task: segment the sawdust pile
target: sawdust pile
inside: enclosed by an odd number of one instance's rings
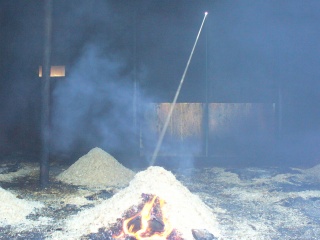
[[[134,172],[120,164],[116,159],[106,152],[99,148],[94,148],[85,155],[80,158],[72,165],[68,169],[57,176],[57,180],[70,184],[89,187],[102,188],[109,186],[126,186],[133,178],[135,174]]]
[[[141,193],[153,194],[158,196],[166,202],[164,210],[167,214],[167,218],[172,226],[181,233],[184,239],[193,239],[191,229],[206,229],[217,237],[220,235],[217,222],[215,216],[210,208],[202,202],[198,196],[194,195],[184,186],[179,182],[171,172],[167,171],[161,167],[149,167],[147,170],[137,173],[133,180],[131,181],[129,186],[115,194],[112,198],[106,200],[92,209],[88,209],[81,212],[67,220],[65,229],[61,232],[55,232],[52,239],[79,239],[82,235],[86,235],[90,233],[97,232],[99,228],[104,227],[108,228],[112,224],[116,222],[116,219],[121,217],[130,207],[139,205],[142,202],[141,197]]]
[[[316,165],[314,167],[300,171],[302,172],[308,176],[318,180],[320,181],[320,164]]]
[[[0,187],[0,225],[12,225],[21,223],[25,221],[26,221],[26,216],[30,214],[35,208],[39,208],[43,207],[43,205],[39,203],[17,198],[15,195],[8,191]]]
[[[22,162],[21,167],[17,172],[12,172],[4,174],[0,174],[0,181],[7,182],[11,182],[15,179],[22,177],[28,176],[35,175],[39,173],[39,168],[38,163],[23,163]]]

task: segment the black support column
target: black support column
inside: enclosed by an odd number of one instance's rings
[[[41,149],[40,178],[40,182],[41,188],[46,188],[49,183],[49,138],[50,132],[49,127],[50,105],[50,71],[51,65],[50,61],[51,55],[51,44],[52,22],[52,0],[44,0],[44,47],[42,68],[42,72],[41,95],[42,99],[41,110]]]

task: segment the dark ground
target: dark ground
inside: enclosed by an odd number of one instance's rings
[[[215,213],[219,222],[223,239],[229,240],[248,239],[300,239],[311,240],[320,238],[320,181],[319,176],[300,169],[282,168],[215,168],[179,169],[171,169],[177,178],[193,193],[198,195]],[[93,207],[100,202],[112,196],[118,189],[94,190],[83,187],[71,186],[55,181],[54,176],[67,167],[56,163],[51,166],[51,185],[46,189],[40,190],[38,175],[36,171],[29,175],[17,178],[10,182],[0,181],[0,187],[16,194],[18,198],[40,202],[44,203],[44,207],[27,216],[28,220],[35,221],[45,218],[51,219],[50,223],[36,224],[32,227],[25,228],[12,225],[0,226],[0,239],[49,239],[52,233],[58,231],[64,231],[64,221],[70,216],[76,214],[81,210]],[[83,236],[83,239],[107,239],[100,233],[93,233],[87,236]],[[78,196],[85,199],[81,204],[73,203],[67,200],[73,197]],[[20,164],[21,169],[26,165]],[[13,174],[9,172],[0,174]],[[2,165],[2,170],[6,166]]]

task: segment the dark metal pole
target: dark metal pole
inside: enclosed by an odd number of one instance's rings
[[[208,72],[208,23],[205,27],[205,32],[206,36],[205,43],[205,86],[205,99],[203,117],[203,125],[204,143],[204,153],[205,157],[208,157],[209,139],[209,91]]]
[[[282,131],[282,119],[283,111],[282,107],[283,103],[282,88],[282,84],[280,81],[278,88],[278,110],[277,112],[278,116],[277,121],[277,133],[278,139],[281,139]]]
[[[134,149],[135,147],[134,153],[138,155],[140,152],[140,132],[138,126],[138,98],[138,90],[137,69],[137,28],[136,5],[134,5],[134,14],[133,25],[134,23],[133,30],[134,28],[133,37],[133,68],[134,66],[133,73],[133,125],[133,129],[135,140]]]
[[[51,63],[50,65],[51,49],[52,15],[52,0],[44,0],[44,48],[42,69],[41,98],[42,96],[41,115],[41,152],[40,175],[40,182],[41,188],[47,187],[49,183],[49,127],[50,105],[50,73]]]

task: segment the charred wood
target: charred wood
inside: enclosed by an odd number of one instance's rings
[[[196,240],[217,240],[217,238],[207,230],[205,229],[192,229],[192,234],[195,239]]]

